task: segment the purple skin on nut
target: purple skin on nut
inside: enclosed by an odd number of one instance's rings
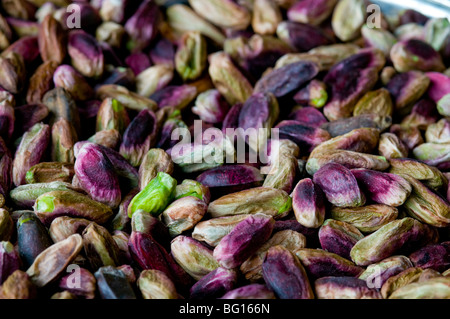
[[[200,279],[197,283],[194,284],[190,290],[190,299],[212,299],[218,298],[222,296],[227,292],[231,290],[235,286],[237,279],[237,273],[236,271],[219,267]]]
[[[333,228],[327,225],[325,225],[320,228],[319,233],[319,238],[321,245],[322,249],[336,254],[351,261],[350,251],[357,242],[359,240],[351,236],[350,236],[344,232]]]
[[[303,108],[298,110],[290,114],[289,117],[290,120],[294,120],[310,126],[316,127],[320,127],[321,125],[326,123],[328,122],[324,115],[318,110],[316,108],[312,107],[305,107]]]
[[[252,215],[237,224],[231,232],[225,236],[215,248],[213,254],[216,259],[222,267],[230,269],[239,266],[267,241],[270,237],[273,231],[274,221],[272,217],[265,215]]]
[[[317,64],[307,61],[302,61],[293,63],[272,71],[267,75],[261,78],[256,84],[254,92],[269,92],[274,94],[278,98],[285,96],[297,90],[317,75],[319,71]]]
[[[120,204],[121,198],[121,194],[118,177],[115,172],[113,166],[107,156],[94,144],[88,144],[79,150],[74,167],[78,179],[84,190],[86,190],[93,199],[112,207],[116,207]]]
[[[314,175],[313,179],[314,183],[319,185],[326,196],[329,202],[339,207],[353,207],[362,206],[365,202],[365,198],[359,187],[356,179],[348,168],[336,163],[328,163],[319,169]]]
[[[450,268],[450,242],[448,241],[440,244],[426,246],[418,250],[409,256],[415,267],[419,267],[425,269],[429,268],[435,270],[439,272],[443,272]]]
[[[279,129],[279,135],[280,139],[288,139],[294,142],[299,145],[300,149],[305,149],[311,152],[315,147],[331,138],[328,132],[320,128],[312,126],[293,120],[284,120],[274,127]]]
[[[229,190],[229,193],[254,187],[261,185],[264,179],[257,168],[246,165],[224,165],[204,172],[198,176],[196,180],[204,185],[209,187],[211,191],[224,191]]]

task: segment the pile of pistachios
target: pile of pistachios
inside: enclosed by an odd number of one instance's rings
[[[366,0],[0,0],[0,299],[434,299],[450,299],[450,22],[445,18],[431,18],[410,9],[388,17]]]

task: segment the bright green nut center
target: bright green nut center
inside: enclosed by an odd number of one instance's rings
[[[34,179],[34,175],[32,171],[27,171],[25,178],[28,183],[29,181],[29,183],[33,181]]]
[[[318,98],[312,99],[311,103],[313,103],[311,104],[317,108],[320,108],[324,106],[326,103],[328,99],[328,95],[326,91],[323,91],[320,97]]]
[[[291,197],[288,197],[288,198],[284,204],[282,205],[278,211],[279,214],[281,214],[285,212],[290,210],[292,207],[292,201]]]
[[[47,212],[51,213],[55,209],[54,202],[55,197],[51,196],[46,196],[44,197],[43,197],[36,202],[36,211],[43,212]]]
[[[129,206],[128,215],[131,218],[134,212],[140,209],[146,212],[157,216],[165,209],[172,199],[175,188],[177,184],[177,181],[167,174],[159,171],[158,175],[149,182],[146,187],[133,198]]]
[[[123,109],[123,107],[120,102],[115,99],[112,99],[112,107],[113,111],[118,113],[122,111]]]

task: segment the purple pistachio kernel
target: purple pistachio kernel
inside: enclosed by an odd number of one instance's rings
[[[153,64],[167,64],[173,66],[174,64],[175,51],[174,46],[169,40],[165,38],[161,38],[160,40],[156,42],[154,46],[150,49],[150,51],[149,55]]]
[[[256,83],[254,92],[269,92],[274,94],[277,98],[282,97],[297,90],[316,76],[319,71],[317,64],[307,61],[301,61],[299,62],[293,63],[272,71],[263,77]]]
[[[448,241],[436,245],[432,245],[426,246],[418,250],[409,256],[415,267],[419,267],[423,269],[427,269],[429,268],[435,270],[439,272],[443,272],[450,268],[450,242]]]
[[[127,44],[128,49],[134,52],[142,50],[148,46],[155,37],[157,35],[160,18],[160,13],[157,4],[152,0],[146,0],[139,6],[137,10],[127,21],[124,26],[130,38],[129,42]]]
[[[338,0],[305,0],[297,2],[288,9],[287,14],[289,20],[302,23],[308,23],[314,25],[319,25],[330,16]]]
[[[436,103],[438,103],[445,95],[450,94],[450,77],[444,74],[437,72],[430,72],[426,73],[426,75],[430,80],[430,85],[427,92],[429,97]]]
[[[364,169],[354,169],[350,170],[357,180],[359,185],[368,198],[373,201],[378,203],[396,207],[401,205],[404,203],[411,193],[412,189],[411,185],[403,178],[399,175]]]
[[[0,285],[15,271],[21,267],[21,261],[19,256],[13,245],[9,242],[3,240],[0,244]]]
[[[300,122],[293,120],[286,120],[279,123],[275,128],[279,128],[279,135],[280,139],[288,139],[296,143],[301,149],[306,149],[309,153],[317,146],[330,139],[331,138],[330,134],[326,131],[320,128],[304,124]]]
[[[350,252],[353,247],[358,241],[364,237],[358,229],[350,224],[345,222],[338,221],[331,219],[327,219],[319,230],[319,238],[321,245],[322,249],[336,254],[342,257],[350,260]]]
[[[237,288],[228,292],[219,299],[275,299],[275,295],[266,285],[260,284],[251,284],[241,287]]]
[[[159,108],[168,107],[174,107],[178,109],[182,109],[186,107],[196,96],[197,90],[194,86],[188,85],[183,85],[179,86],[168,86],[155,92],[149,97],[158,104]]]
[[[275,220],[271,217],[263,214],[255,214],[238,223],[230,233],[224,237],[223,237],[218,246],[214,250],[214,256],[221,265],[222,267],[230,269],[239,266],[259,248],[268,240],[272,232]]]
[[[254,167],[246,165],[225,165],[223,166],[217,167],[204,172],[198,176],[196,180],[202,184],[209,187],[211,192],[217,195],[222,195],[243,190],[249,188],[261,186],[264,179],[259,170]]]
[[[365,196],[361,191],[356,180],[351,171],[342,165],[335,163],[328,163],[320,168],[314,175],[313,179],[314,183],[318,184],[324,192],[328,201],[334,205],[340,207],[357,207],[365,204]]]
[[[83,189],[95,200],[114,208],[120,204],[121,198],[121,194],[118,177],[114,170],[114,167],[104,152],[94,144],[88,144],[81,148],[78,152],[74,167],[76,175]]]
[[[317,47],[331,44],[334,42],[330,36],[321,29],[312,25],[302,23],[298,23],[290,21],[283,21],[278,25],[277,30],[277,36],[288,44],[293,48],[300,52],[305,52]]]
[[[136,76],[146,69],[150,67],[151,65],[150,59],[149,59],[148,55],[140,52],[138,53],[133,53],[126,57],[125,62],[127,66],[131,69]]]
[[[102,50],[94,37],[85,32],[80,30],[78,30],[69,32],[68,52],[72,60],[72,64],[76,70],[86,77],[99,77],[103,74],[104,64],[104,56]]]
[[[263,262],[262,267],[263,276],[267,286],[275,293],[278,298],[283,299],[313,299],[314,295],[305,270],[301,263],[296,256],[287,249],[279,245],[270,248]]]
[[[325,214],[325,197],[320,187],[314,183],[310,178],[305,178],[297,184],[292,193],[292,205],[297,221],[304,226],[310,228],[316,228],[321,226],[324,220]]]
[[[194,284],[190,290],[190,299],[205,299],[217,298],[223,296],[227,292],[234,288],[237,281],[237,272],[232,269],[227,269],[220,267],[212,271],[208,274],[200,279],[196,284]]]
[[[318,110],[316,108],[312,107],[304,107],[293,112],[289,115],[289,119],[297,121],[309,126],[318,127],[328,122],[324,115]]]
[[[124,133],[122,143],[120,147],[120,154],[134,166],[140,165],[145,155],[153,144],[156,133],[156,128],[157,126],[155,114],[151,110],[144,109],[131,121]]]
[[[336,254],[319,249],[302,248],[294,252],[305,268],[309,276],[313,279],[317,279],[322,277],[333,276],[337,277],[344,276],[356,277],[361,274],[364,270],[362,267],[357,266],[352,262]]]
[[[325,84],[331,89],[331,96],[324,108],[324,114],[330,120],[334,120],[347,117],[350,117],[357,102],[363,95],[373,88],[378,79],[378,73],[385,64],[384,53],[375,49],[364,49],[334,65],[324,79]]]

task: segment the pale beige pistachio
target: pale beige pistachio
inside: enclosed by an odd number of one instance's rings
[[[104,42],[110,45],[111,47],[118,48],[122,45],[122,41],[125,35],[125,30],[123,26],[117,23],[110,21],[106,21],[97,27],[96,32],[96,39],[100,42]]]
[[[450,119],[443,118],[436,123],[430,124],[427,128],[425,134],[425,139],[427,143],[450,143]]]
[[[397,73],[397,72],[394,67],[390,66],[387,66],[383,68],[380,75],[380,79],[383,85],[386,86],[390,81]]]
[[[213,251],[191,237],[181,235],[174,238],[171,243],[171,253],[177,263],[190,275],[196,280],[200,280],[203,277],[220,266],[219,264],[213,255]]]
[[[389,161],[383,156],[375,155],[352,151],[341,150],[337,150],[319,154],[316,156],[310,156],[306,165],[306,169],[309,174],[312,175],[323,166],[328,163],[332,162],[340,164],[348,167],[355,168],[362,168],[380,171],[386,170],[389,166]]]
[[[194,228],[192,235],[193,238],[199,241],[202,241],[209,245],[214,247],[217,246],[221,239],[225,236],[240,222],[250,216],[250,214],[241,214],[243,215],[238,215],[221,217],[208,219],[208,220],[199,222]]]
[[[257,33],[264,35],[271,35],[275,33],[278,25],[282,20],[282,16],[279,8],[274,1],[270,0],[254,0],[253,6],[252,19],[251,23],[253,30]]]
[[[98,99],[103,100],[109,97],[117,100],[126,107],[133,110],[140,111],[144,109],[155,110],[157,109],[157,105],[154,101],[150,99],[133,92],[129,91],[126,87],[118,85],[112,84],[106,84],[99,86],[96,90],[96,94]]]
[[[438,278],[433,278],[427,281],[421,282],[411,283],[396,290],[390,295],[389,299],[450,299],[450,277],[440,277]]]
[[[336,35],[341,41],[346,42],[356,39],[360,34],[361,28],[365,22],[366,14],[366,8],[365,4],[363,0],[340,0],[336,6],[332,16],[332,24],[333,30]]]
[[[175,68],[181,78],[185,81],[195,80],[200,77],[206,67],[207,57],[207,51],[206,40],[199,31],[191,31],[185,33],[180,40],[175,55]]]
[[[39,254],[26,272],[30,277],[31,281],[38,287],[43,287],[57,278],[61,273],[65,271],[68,265],[72,263],[72,262],[82,249],[83,245],[83,241],[81,235],[75,234],[59,242],[54,244]]]
[[[4,17],[0,15],[0,49],[3,50],[7,49],[10,45],[12,38],[13,35],[10,27],[8,23]]]
[[[329,276],[320,278],[315,281],[315,285],[316,297],[319,299],[382,299],[381,295],[377,289],[369,288],[366,283],[366,282],[360,279],[352,277],[333,277]]]
[[[378,285],[380,286],[375,288],[381,288],[383,283],[388,279],[387,277],[391,275],[393,271],[394,272],[398,273],[410,268],[413,267],[413,264],[409,258],[405,256],[400,255],[389,257],[379,262],[369,265],[364,272],[360,274],[358,278],[363,280],[374,285]]]
[[[289,53],[284,55],[278,59],[276,63],[274,69],[278,69],[290,64],[302,61],[306,61],[313,62],[318,65],[320,71],[326,71],[330,69],[336,62],[336,57],[317,53],[312,53]]]
[[[389,57],[390,52],[392,47],[397,41],[396,37],[387,30],[381,28],[369,27],[368,25],[364,25],[361,30],[362,35],[364,39],[369,46],[374,47],[380,50],[384,53],[386,57]]]
[[[73,125],[67,120],[63,118],[59,118],[52,126],[51,136],[52,140],[51,158],[53,162],[71,163],[75,162],[74,150],[74,146],[78,139],[77,134]]]
[[[433,166],[428,165],[422,162],[411,159],[403,158],[401,159],[389,159],[390,165],[389,172],[395,174],[399,175],[403,177],[410,176],[420,181],[429,187],[436,190],[442,187],[444,188],[447,187],[448,182],[447,180],[440,170]]]
[[[450,277],[450,269],[448,269],[441,274],[446,277]]]
[[[41,123],[37,123],[27,131],[25,132],[16,151],[13,163],[12,171],[13,183],[17,186],[27,183],[25,178],[27,171],[33,166],[41,161],[41,159],[44,154],[48,144],[50,135],[50,129],[49,125]]]
[[[236,2],[231,0],[212,0],[208,1],[198,0],[189,0],[189,3],[196,13],[203,17],[203,18],[216,25],[223,28],[227,28],[239,30],[244,30],[249,26],[251,18],[251,14],[245,7],[241,6]]]
[[[129,255],[128,243],[130,236],[130,235],[124,232],[125,231],[116,230],[112,233],[112,237],[114,241],[117,245],[119,249],[119,259],[120,261],[120,257],[131,258],[130,253]],[[135,279],[135,277],[133,281],[134,283]],[[131,273],[134,275],[134,272]]]
[[[120,264],[119,254],[120,250],[119,247],[114,239],[107,229],[93,222],[86,227],[82,234],[84,249],[86,255],[93,270],[105,266],[119,266]]]
[[[437,271],[433,269],[427,268],[428,269],[424,269],[419,278],[417,282],[425,282],[431,279],[436,278],[442,277],[442,275]]]
[[[172,160],[170,156],[162,149],[154,148],[156,149],[150,149],[144,157],[142,162],[139,168],[139,186],[141,190],[154,178],[156,177],[159,172],[163,172],[171,175],[174,169],[174,165]]]
[[[353,116],[356,116],[364,114],[376,114],[382,116],[393,116],[393,106],[392,99],[388,90],[382,88],[375,91],[371,91],[365,94],[358,102],[355,107],[353,112]]]
[[[400,41],[406,41],[411,39],[424,40],[425,30],[424,31],[424,26],[420,24],[411,22],[412,23],[407,23],[399,26],[395,28],[394,33],[394,34],[397,38]]]
[[[429,189],[422,183],[416,179],[408,175],[403,176],[412,186],[412,193],[403,206],[406,212],[411,216],[423,222],[436,227],[446,227],[450,225],[450,204],[443,198]]]
[[[0,241],[9,241],[12,234],[13,234],[14,228],[14,224],[10,214],[7,209],[1,208],[0,209]]]
[[[0,287],[0,299],[32,299],[36,298],[36,287],[30,280],[29,276],[24,272],[20,270],[16,270],[6,279]]]
[[[291,230],[284,230],[274,234],[271,238],[240,266],[241,273],[244,274],[245,278],[251,282],[255,282],[259,281],[263,278],[262,271],[262,265],[268,251],[271,247],[279,245],[284,247],[290,251],[294,252],[299,249],[306,247],[306,240],[305,236],[295,231]]]
[[[279,155],[274,164],[271,165],[269,173],[266,177],[263,184],[264,187],[269,187],[282,190],[289,192],[293,189],[293,185],[296,175],[298,168],[298,162],[296,157],[292,156]]]
[[[88,220],[81,218],[73,218],[65,216],[60,216],[62,217],[55,218],[50,225],[49,230],[49,234],[52,239],[54,243],[64,240],[70,236],[77,233],[80,233],[92,222]]]
[[[69,299],[77,299],[76,295],[66,290],[65,290],[61,292],[58,292],[54,294],[49,298],[51,299],[62,299],[60,300]]]
[[[140,275],[137,281],[137,285],[144,299],[178,299],[178,295],[174,284],[168,276],[164,272],[154,269],[143,270]]]
[[[170,236],[176,236],[194,227],[203,217],[206,212],[207,208],[207,204],[202,200],[196,197],[192,196],[188,196],[177,199],[173,202],[163,211],[162,215],[162,219],[168,228]]]
[[[12,51],[3,54],[0,58],[0,83],[1,87],[11,93],[16,94],[20,92],[23,88],[26,78],[26,72],[25,63],[23,57],[19,54]]]
[[[403,158],[408,157],[409,151],[407,147],[395,134],[391,133],[381,133],[378,149],[379,154],[383,156],[388,159],[397,158]]]
[[[398,274],[387,279],[383,284],[381,288],[381,293],[384,299],[386,299],[396,290],[411,283],[418,281],[420,277],[423,272],[423,269],[414,267],[412,267],[405,270]]]
[[[119,131],[115,129],[105,129],[107,130],[102,130],[97,132],[86,140],[90,142],[104,146],[112,149],[116,149],[119,147],[121,140],[121,135]]]
[[[213,217],[217,217],[235,215],[263,213],[278,219],[285,217],[292,210],[292,200],[285,191],[266,187],[257,187],[223,196],[209,204],[208,209],[208,213]]]
[[[314,48],[309,51],[310,54],[317,54],[331,57],[335,59],[336,63],[341,61],[359,52],[361,48],[358,45],[350,43],[339,43],[337,44],[333,44],[321,46]]]
[[[300,149],[296,143],[290,140],[286,139],[282,139],[278,140],[271,140],[271,145],[270,162],[272,162],[277,159],[278,156],[289,156],[298,157],[300,153]],[[276,149],[276,152],[272,151]]]
[[[398,214],[398,209],[394,207],[382,204],[374,204],[372,205],[368,205],[361,207],[346,208],[332,207],[331,212],[331,218],[340,221],[346,222],[356,227],[361,231],[366,233],[373,232],[397,218]]]
[[[215,87],[228,102],[231,106],[237,103],[243,103],[253,94],[253,88],[251,84],[248,80],[233,63],[230,57],[224,51],[219,51],[209,56],[209,67],[208,72]]]
[[[340,150],[346,150],[355,152],[366,153],[370,153],[375,150],[378,144],[380,133],[379,129],[369,128],[358,128],[360,129],[355,129],[343,135],[338,136],[322,143],[313,150],[310,155],[310,158],[318,157],[321,154],[327,153],[331,151]]]
[[[435,239],[436,233],[431,231],[429,227],[410,217],[406,217],[402,219],[395,220],[383,226],[375,232],[358,241],[351,250],[350,254],[351,258],[357,265],[364,266],[380,261],[394,254],[410,241],[418,240],[417,244]]]
[[[156,64],[146,69],[137,75],[136,80],[136,91],[139,95],[146,96],[150,96],[158,90],[164,87],[169,84],[172,79],[174,74],[172,65],[167,64]]]
[[[181,33],[188,31],[198,31],[207,37],[213,40],[218,44],[222,45],[226,37],[214,26],[208,22],[195,12],[188,6],[181,4],[174,4],[169,7],[166,12],[168,24],[175,30]],[[190,23],[186,23],[187,20]]]

